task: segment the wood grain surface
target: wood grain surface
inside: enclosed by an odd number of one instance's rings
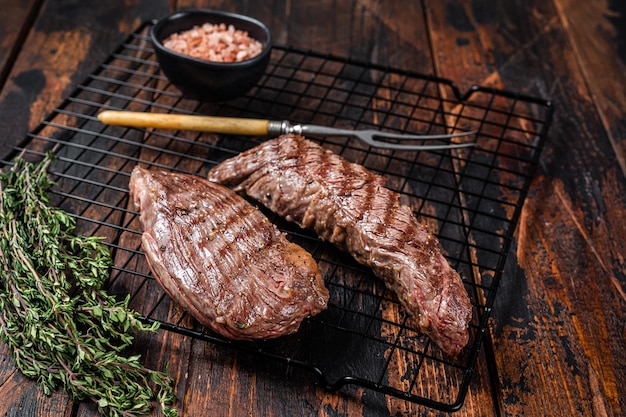
[[[209,7],[243,13],[266,22],[278,43],[452,79],[463,92],[475,85],[491,86],[550,99],[557,108],[545,148],[522,213],[490,322],[489,330],[465,404],[455,416],[626,416],[626,9],[622,0],[537,0],[500,2],[440,0],[405,1],[362,0],[340,1],[318,0],[253,2],[242,0],[168,1],[164,0],[60,1],[33,1],[2,0],[0,18],[0,155],[5,155],[37,125],[142,22],[182,7]],[[260,361],[229,349],[161,330],[154,335],[138,337],[136,348],[149,367],[164,369],[168,362],[175,381],[179,408],[182,416],[390,416],[445,415],[426,407],[351,387],[332,394],[315,385],[307,375],[277,363]],[[48,397],[15,369],[6,346],[0,343],[0,416],[89,417],[98,415],[94,405],[73,403],[60,391]]]

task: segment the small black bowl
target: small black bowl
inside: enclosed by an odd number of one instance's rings
[[[272,38],[270,31],[264,24],[259,21],[249,17],[228,12],[204,9],[183,9],[161,19],[151,28],[150,37],[155,49],[156,56],[163,72],[173,84],[186,95],[205,101],[215,102],[228,100],[244,94],[256,85],[265,72],[271,56]],[[187,30],[204,23],[233,25],[237,29],[248,32],[249,36],[261,42],[263,46],[261,53],[252,58],[243,61],[230,63],[216,62],[198,59],[179,53],[164,47],[162,41],[172,34]]]

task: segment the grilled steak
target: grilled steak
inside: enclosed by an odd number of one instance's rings
[[[143,227],[142,246],[155,277],[170,297],[191,314],[203,325],[224,336],[233,339],[268,339],[295,332],[304,318],[319,312],[327,307],[328,295],[318,267],[311,255],[299,246],[287,241],[285,236],[256,208],[231,190],[206,179],[191,175],[144,169],[138,166],[133,169],[130,181],[130,191]]]
[[[260,202],[276,213],[306,228],[312,229],[324,240],[331,242],[349,253],[359,262],[371,268],[397,296],[406,311],[413,316],[418,328],[427,335],[444,351],[456,357],[468,342],[468,323],[471,319],[472,309],[468,295],[457,272],[453,270],[442,254],[437,238],[419,223],[408,206],[400,204],[398,194],[384,187],[385,179],[357,164],[350,163],[343,158],[300,136],[285,135],[266,142],[216,166],[209,173],[210,180],[232,186]]]

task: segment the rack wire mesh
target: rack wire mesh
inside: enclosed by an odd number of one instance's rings
[[[53,202],[77,218],[80,233],[104,236],[115,257],[108,290],[118,295],[131,294],[131,305],[148,321],[158,321],[163,329],[279,361],[311,372],[321,386],[334,391],[351,384],[445,411],[459,410],[467,394],[515,227],[551,122],[553,107],[550,101],[477,86],[463,95],[447,80],[282,46],[275,46],[268,70],[258,85],[245,96],[223,103],[208,103],[181,95],[160,72],[146,33],[152,21],[139,28],[1,163],[6,167],[18,153],[30,160],[39,160],[46,151],[53,150],[57,156],[50,170],[57,182],[52,192]],[[128,179],[135,164],[203,175],[215,164],[261,142],[264,138],[104,126],[95,117],[103,109],[256,117],[349,128],[374,128],[393,132],[442,133],[474,129],[477,148],[429,152],[384,150],[367,146],[350,137],[316,139],[321,145],[388,178],[387,186],[401,194],[403,202],[413,207],[416,216],[436,232],[452,266],[460,273],[474,306],[469,345],[458,358],[449,358],[407,324],[407,319],[396,298],[366,269],[311,234],[266,213],[291,239],[311,252],[319,264],[331,295],[328,311],[306,320],[298,333],[274,340],[253,343],[229,341],[205,330],[174,306],[152,277],[141,250],[139,216],[129,202]]]

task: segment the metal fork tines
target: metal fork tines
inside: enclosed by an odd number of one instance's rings
[[[476,133],[472,131],[461,132],[450,134],[432,134],[424,135],[391,133],[372,129],[367,129],[355,130],[329,127],[325,126],[308,124],[292,124],[286,120],[281,122],[271,122],[268,126],[268,132],[271,134],[296,134],[306,136],[349,136],[354,137],[371,146],[385,149],[398,150],[434,150],[451,149],[478,146],[473,142],[431,145],[407,144],[388,142],[385,140],[442,140],[463,137],[472,135]]]

